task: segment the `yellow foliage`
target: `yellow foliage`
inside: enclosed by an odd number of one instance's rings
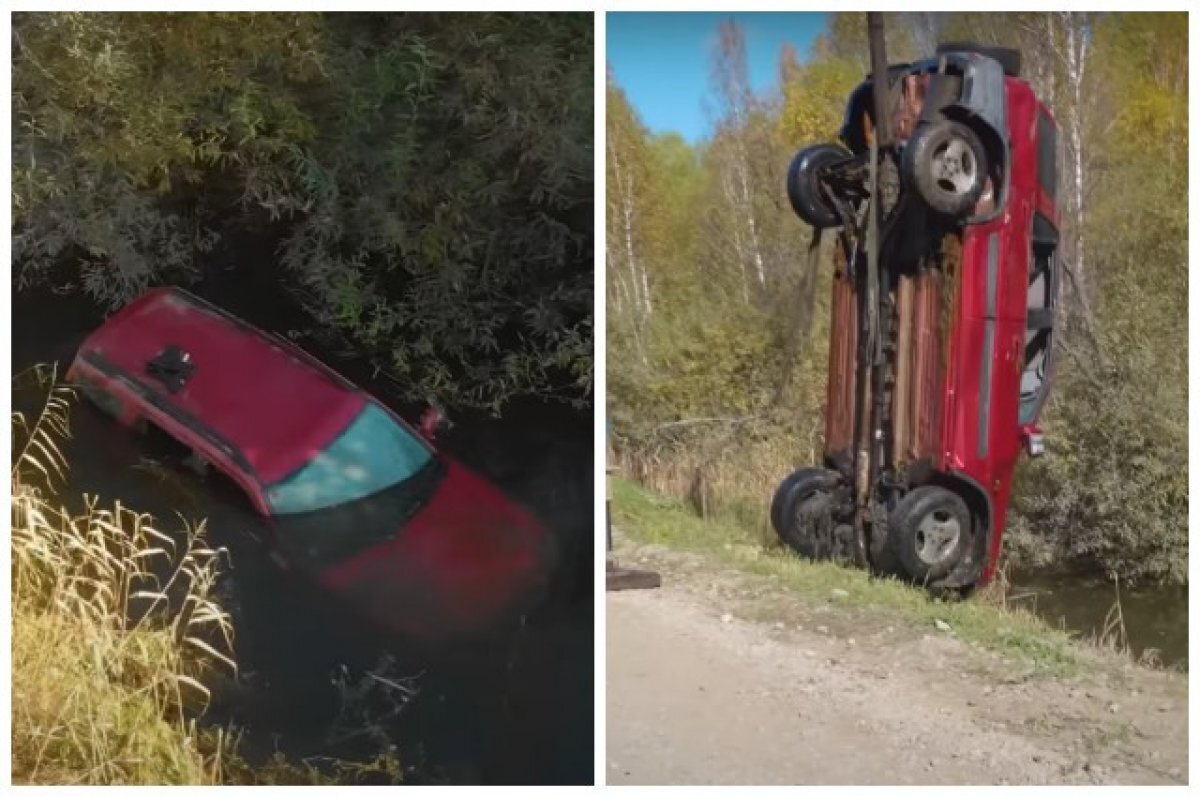
[[[796,146],[835,140],[842,123],[845,103],[850,91],[862,81],[863,76],[857,64],[848,59],[839,58],[810,62],[791,71],[788,80],[782,88],[784,99],[778,122],[780,134]]]

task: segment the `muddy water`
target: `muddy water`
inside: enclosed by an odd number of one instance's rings
[[[1033,611],[1054,625],[1071,630],[1086,638],[1101,638],[1118,594],[1112,583],[1075,576],[1046,573],[1024,573],[1013,577],[1008,596],[1016,603]],[[1186,586],[1175,587],[1121,588],[1119,595],[1128,644],[1136,656],[1153,650],[1164,665],[1186,669],[1188,665],[1188,591]]]
[[[430,651],[406,640],[381,638],[362,629],[305,586],[284,576],[252,539],[259,520],[237,492],[160,464],[168,452],[125,432],[84,402],[73,410],[73,438],[65,448],[72,470],[62,498],[90,492],[154,514],[166,529],[179,528],[174,518],[207,519],[210,541],[230,550],[231,565],[219,595],[234,618],[239,679],[222,685],[208,719],[245,728],[243,750],[253,759],[280,749],[294,758],[317,756],[367,757],[393,744],[413,781],[465,783],[591,783],[593,768],[592,476],[591,413],[538,402],[515,402],[500,419],[456,414],[455,425],[438,440],[442,447],[522,501],[556,532],[564,555],[558,584],[551,598],[519,628],[497,629],[488,637]],[[100,320],[86,299],[18,294],[14,299],[13,372],[36,362],[60,362],[60,374],[82,339]],[[352,681],[386,655],[395,661],[391,675],[415,675],[418,692],[398,715],[380,721],[374,732],[335,741],[331,733],[342,704],[334,679],[345,671]],[[36,397],[14,395],[14,410]],[[332,365],[356,379],[353,368],[331,360]],[[236,308],[266,327],[273,321]],[[373,716],[386,714],[383,703],[372,706]],[[406,417],[413,418],[413,407],[397,406]]]

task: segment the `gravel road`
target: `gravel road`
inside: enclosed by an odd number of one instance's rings
[[[709,570],[692,559],[680,568],[679,554],[660,555],[644,562],[664,573],[662,589],[609,593],[607,600],[607,783],[614,784],[1174,784],[1187,783],[1187,677],[1129,666],[1068,680],[1018,674],[1011,663],[933,629],[923,634],[888,626],[854,638],[827,625],[811,626],[811,606],[780,614],[776,599],[771,619],[753,619],[761,585],[738,584],[738,578]]]

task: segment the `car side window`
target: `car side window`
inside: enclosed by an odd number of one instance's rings
[[[1023,425],[1035,422],[1046,394],[1053,351],[1053,331],[1058,283],[1057,252],[1060,232],[1050,218],[1039,210],[1034,212],[1032,220],[1032,249],[1029,274],[1024,362],[1020,388],[1019,422]],[[1045,201],[1052,205],[1057,202],[1058,155],[1059,139],[1057,127],[1044,108],[1039,108],[1037,120],[1037,186]]]
[[[1048,375],[1052,351],[1055,295],[1056,291],[1054,265],[1055,252],[1053,247],[1035,244],[1031,261],[1027,299],[1027,320],[1025,338],[1024,360],[1020,386],[1019,424],[1028,424],[1036,421],[1048,384]]]

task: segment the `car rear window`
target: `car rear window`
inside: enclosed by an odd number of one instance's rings
[[[332,507],[369,496],[414,478],[434,457],[428,446],[373,402],[368,402],[344,431],[299,470],[265,490],[273,514],[281,515],[302,513]]]

